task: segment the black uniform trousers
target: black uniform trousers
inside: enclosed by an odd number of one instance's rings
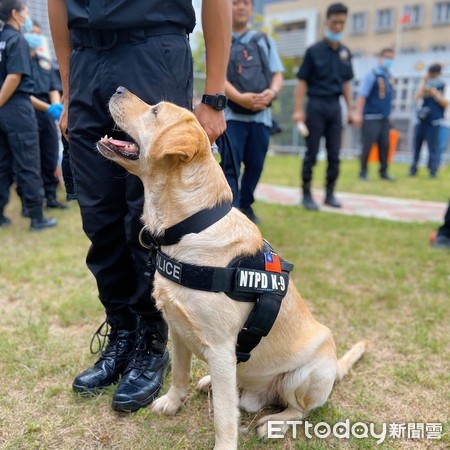
[[[41,111],[35,110],[38,125],[41,167],[41,172],[44,188],[46,198],[51,198],[56,196],[56,191],[59,184],[59,180],[55,173],[58,164],[59,150],[59,142],[58,133],[54,119],[45,111]],[[38,98],[50,104],[50,99],[46,96],[37,95]]]
[[[367,175],[367,167],[369,155],[372,147],[375,142],[378,146],[380,163],[380,167],[379,174],[382,176],[387,174],[388,160],[390,123],[386,117],[381,119],[365,119],[362,128],[362,142],[361,165],[361,175]]]
[[[108,101],[118,87],[123,86],[149,104],[155,104],[163,99],[191,109],[192,105],[193,70],[191,52],[186,34],[150,35],[130,31],[129,42],[117,42],[114,36],[111,43],[116,45],[104,45],[105,50],[95,48],[96,43],[105,41],[96,36],[93,47],[88,46],[91,35],[72,30],[73,49],[70,64],[69,126],[70,154],[84,230],[91,242],[86,261],[97,282],[100,298],[108,315],[131,319],[137,313],[149,321],[162,320],[151,297],[152,280],[147,269],[147,251],[139,244],[138,235],[143,226],[141,219],[143,208],[143,187],[140,179],[126,172],[122,167],[102,157],[96,149],[96,142],[106,134],[121,139],[127,139],[114,125],[108,110]]]
[[[40,170],[38,127],[33,107],[32,107],[29,94],[15,93],[0,110],[0,211],[4,208],[9,200],[9,191],[13,176],[15,174],[17,186],[20,191],[24,205],[29,209],[41,207],[44,199],[44,193]]]
[[[339,175],[339,164],[340,160],[339,156],[341,143],[342,128],[341,109],[339,101],[339,96],[310,96],[308,100],[306,115],[306,125],[309,131],[309,135],[305,138],[307,149],[303,160],[302,175],[303,187],[309,187],[312,179],[312,169],[316,163],[321,137],[325,136],[328,164],[326,178],[326,184],[328,188],[333,188]]]

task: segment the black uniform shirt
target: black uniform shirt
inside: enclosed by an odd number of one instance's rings
[[[98,0],[66,0],[67,5],[68,21],[69,29],[78,28],[105,29],[139,28],[150,27],[163,24],[165,22],[175,23],[184,26],[189,34],[195,26],[195,14],[191,0],[111,0],[107,2]]]
[[[40,97],[44,96],[47,97],[50,91],[58,90],[59,84],[53,66],[52,62],[45,58],[44,58],[37,55],[32,58],[32,75],[34,83],[34,94]]]
[[[305,55],[303,62],[297,74],[297,78],[305,81],[308,85],[308,96],[322,96],[320,97],[341,95],[343,91],[343,84],[353,78],[353,73],[351,61],[352,57],[349,49],[342,44],[335,50],[329,45],[327,40],[325,39],[308,48]]]
[[[33,94],[33,81],[31,77],[31,58],[29,52],[30,50],[28,45],[21,33],[6,23],[0,36],[0,87],[8,74],[22,74],[21,80],[15,92],[20,93]]]

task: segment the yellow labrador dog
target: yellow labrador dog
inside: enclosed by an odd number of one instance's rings
[[[212,387],[215,430],[215,449],[237,449],[238,437],[239,409],[255,413],[266,405],[277,404],[285,408],[282,412],[266,416],[259,420],[257,434],[267,436],[268,420],[285,421],[303,418],[313,409],[323,405],[327,400],[335,382],[341,379],[366,350],[366,341],[359,342],[341,359],[337,361],[335,345],[330,330],[315,320],[291,281],[274,326],[251,353],[251,359],[236,365],[236,348],[237,338],[254,304],[233,300],[223,293],[205,292],[182,286],[156,272],[154,283],[154,298],[169,325],[172,344],[172,383],[166,395],[155,400],[152,406],[154,412],[174,415],[183,404],[188,392],[192,353],[207,362],[210,374],[199,381],[197,388],[203,392]],[[98,149],[103,156],[114,161],[142,179],[145,191],[144,223],[151,235],[160,236],[169,228],[198,212],[232,200],[232,195],[221,168],[212,155],[208,137],[192,113],[165,101],[151,107],[124,88],[118,88],[109,103],[110,112],[117,125],[134,139],[134,144],[105,137],[98,142]],[[237,256],[255,254],[262,248],[263,239],[258,228],[237,209],[233,208],[222,218],[201,232],[187,234],[175,245],[162,246],[162,251],[174,260],[200,266],[226,267]]]

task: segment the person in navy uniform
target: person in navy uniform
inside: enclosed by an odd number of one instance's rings
[[[9,190],[13,177],[13,167],[17,186],[22,194],[22,198],[31,219],[31,230],[36,231],[55,226],[57,221],[52,218],[46,218],[43,214],[44,191],[40,173],[39,145],[38,128],[30,97],[33,92],[33,81],[31,75],[31,63],[28,46],[22,34],[30,31],[32,25],[27,5],[24,0],[3,0],[0,4],[0,19],[6,23],[0,33],[0,226],[5,226],[11,223],[10,219],[4,216],[4,209],[9,200]]]
[[[76,392],[94,394],[121,379],[113,397],[112,408],[121,411],[135,411],[150,404],[159,393],[169,362],[167,343],[167,327],[151,296],[152,281],[147,264],[147,250],[141,246],[138,237],[142,228],[143,186],[139,179],[100,155],[96,150],[96,142],[105,135],[126,138],[117,131],[108,110],[108,102],[118,87],[123,86],[149,104],[165,100],[192,110],[193,88],[193,64],[188,37],[195,25],[195,12],[189,0],[113,0],[106,3],[81,0],[49,0],[49,19],[63,87],[64,108],[60,122],[61,129],[69,137],[70,154],[84,230],[91,242],[86,262],[97,281],[100,300],[105,308],[107,328],[107,344],[96,363],[74,378],[73,388]],[[206,73],[205,94],[194,112],[212,142],[226,129],[223,97],[231,34],[231,9],[228,0],[202,0],[202,21],[206,47]]]
[[[47,208],[65,209],[67,206],[57,200],[57,190],[60,180],[55,174],[58,165],[59,149],[59,137],[56,125],[55,120],[59,120],[62,110],[62,106],[58,86],[59,82],[53,67],[53,62],[38,52],[38,50],[43,44],[44,40],[41,27],[38,23],[33,22],[32,30],[24,36],[29,46],[32,59],[32,75],[34,83],[34,92],[32,102],[35,107],[35,99],[39,100],[42,107],[36,106],[35,112],[38,125],[41,168],[41,173],[43,182]]]
[[[301,66],[297,74],[299,81],[295,90],[293,121],[299,124],[305,124],[310,133],[305,139],[307,148],[303,162],[302,173],[302,205],[309,210],[318,210],[318,205],[314,202],[311,192],[312,171],[316,162],[321,137],[325,136],[328,161],[326,177],[326,191],[325,204],[334,207],[342,207],[334,195],[335,185],[339,174],[340,152],[342,128],[341,109],[339,98],[343,94],[347,106],[349,122],[352,122],[351,91],[350,81],[353,77],[351,54],[348,48],[341,43],[347,16],[347,7],[341,3],[334,3],[328,7],[326,15],[326,27],[325,38],[307,49]],[[308,99],[306,114],[304,110],[304,100],[307,93]]]
[[[381,179],[392,181],[395,179],[387,173],[388,167],[389,136],[390,126],[389,118],[391,111],[391,107],[394,91],[392,76],[390,72],[394,57],[394,51],[390,48],[383,48],[378,56],[378,63],[377,67],[367,73],[362,82],[359,89],[354,120],[356,126],[362,124],[362,145],[360,178],[363,180],[368,180],[367,168],[369,155],[373,144],[377,143],[379,151],[380,167],[379,174]]]
[[[435,178],[438,170],[438,143],[440,124],[443,119],[445,108],[449,105],[444,96],[445,84],[440,77],[442,68],[440,64],[433,64],[428,68],[428,72],[423,78],[415,94],[416,101],[421,101],[421,106],[418,112],[418,122],[415,126],[413,156],[409,172],[409,176],[416,176],[422,145],[425,139],[427,141],[429,157],[428,162],[429,178]]]

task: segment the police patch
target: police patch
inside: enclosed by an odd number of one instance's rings
[[[236,276],[235,280],[237,292],[277,292],[281,294],[285,294],[288,283],[288,275],[281,273],[273,273],[257,270],[238,268],[236,271]]]
[[[177,263],[171,259],[164,257],[159,251],[156,255],[156,266],[159,273],[173,281],[179,284],[181,283],[182,265]]]
[[[344,48],[340,50],[339,55],[340,59],[343,61],[347,61],[349,58],[349,53],[347,49]]]

